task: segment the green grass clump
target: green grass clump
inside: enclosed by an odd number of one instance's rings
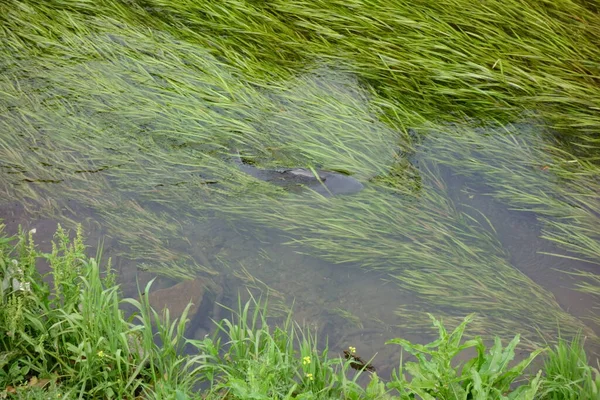
[[[561,339],[552,349],[547,350],[544,366],[545,376],[541,391],[541,399],[546,400],[592,400],[600,398],[600,371],[589,365],[581,337],[575,337],[571,343]]]
[[[143,324],[135,325],[127,321],[120,307],[121,301],[110,270],[101,278],[98,262],[86,256],[80,232],[72,239],[59,225],[51,253],[39,253],[35,250],[31,232],[20,234],[14,248],[11,239],[3,237],[0,243],[0,277],[3,281],[0,296],[0,388],[6,394],[9,387],[20,396],[36,396],[31,392],[46,386],[60,386],[59,392],[65,397],[110,398],[132,398],[144,392],[166,386],[177,388],[191,386],[194,382],[190,374],[182,375],[179,354],[182,341],[182,325],[175,321],[166,328],[158,322],[158,335],[165,345],[159,347],[154,345],[148,306],[136,303]],[[44,258],[51,268],[52,287],[36,272],[36,264]]]
[[[593,263],[600,264],[600,236],[595,228],[600,222],[600,199],[589,194],[600,189],[597,177],[600,173],[600,168],[597,163],[584,157],[578,157],[564,149],[558,137],[551,130],[535,128],[535,120],[530,123],[521,123],[502,126],[493,125],[482,128],[448,127],[430,132],[422,145],[422,149],[437,163],[451,167],[455,173],[467,176],[477,185],[485,187],[486,194],[504,203],[510,208],[521,211],[535,212],[542,224],[542,237],[571,252],[562,257],[578,258]]]
[[[208,339],[198,344],[200,349],[211,356],[205,365],[204,374],[212,377],[209,398],[226,398],[237,399],[260,398],[270,399],[299,398],[303,399],[320,398],[357,398],[364,392],[357,382],[361,373],[357,373],[352,379],[347,378],[351,363],[329,355],[327,348],[319,353],[316,337],[298,327],[292,322],[290,313],[283,324],[275,328],[271,328],[266,315],[266,304],[252,300],[244,305],[240,303],[231,320],[225,319],[217,324],[217,337],[224,338],[214,340]]]
[[[554,125],[570,131],[598,132],[598,44],[596,39],[600,28],[598,13],[575,2],[519,1],[489,1],[474,8],[468,0],[413,2],[403,0],[383,1],[334,1],[312,0],[291,3],[284,0],[265,2],[236,1],[224,3],[215,0],[175,2],[160,0],[147,0],[136,15],[154,22],[154,26],[169,29],[180,38],[211,48],[212,52],[240,66],[249,79],[268,84],[274,76],[284,76],[313,63],[326,61],[346,71],[351,71],[372,84],[379,95],[430,120],[452,120],[461,114],[482,119],[490,118],[511,119],[523,109],[534,109]]]
[[[256,302],[240,305],[236,320],[223,320],[217,324],[217,336],[200,341],[188,340],[183,337],[187,312],[178,320],[170,321],[168,309],[161,317],[148,305],[148,296],[141,296],[141,300],[119,298],[118,288],[110,271],[102,278],[96,260],[85,257],[80,231],[71,241],[67,232],[59,227],[51,253],[37,253],[33,243],[32,232],[22,233],[16,238],[1,237],[0,246],[0,277],[2,281],[0,296],[0,394],[35,399],[53,394],[63,398],[133,398],[141,395],[150,398],[188,398],[201,396],[196,385],[202,381],[208,386],[203,398],[291,398],[327,398],[345,396],[355,398],[364,391],[356,382],[360,374],[351,379],[345,378],[351,363],[337,358],[328,358],[326,351],[318,353],[315,337],[294,328],[289,317],[282,327],[271,331],[266,319],[265,308]],[[46,258],[50,264],[53,287],[46,284],[36,272],[36,260]],[[123,303],[135,306],[137,325],[127,319],[119,307]],[[196,355],[185,356],[183,352],[185,343],[197,349]],[[144,293],[150,293],[151,281],[145,288]]]

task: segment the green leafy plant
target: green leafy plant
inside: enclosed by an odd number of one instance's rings
[[[404,397],[411,398],[416,395],[425,400],[442,399],[482,399],[532,399],[540,385],[540,374],[526,384],[511,391],[511,386],[522,374],[525,369],[542,350],[536,350],[515,366],[509,366],[515,355],[514,350],[520,340],[518,335],[503,349],[500,339],[496,338],[493,346],[487,354],[483,340],[479,337],[461,343],[464,331],[468,323],[473,319],[473,315],[468,316],[449,334],[442,323],[430,315],[434,325],[438,330],[439,338],[433,342],[424,345],[414,344],[404,339],[392,339],[386,343],[401,345],[403,349],[417,358],[417,362],[406,362],[394,376],[389,386],[400,391]],[[453,364],[453,360],[458,354],[470,348],[476,348],[477,356],[469,360],[462,366]],[[404,369],[412,378],[408,381],[403,373]]]

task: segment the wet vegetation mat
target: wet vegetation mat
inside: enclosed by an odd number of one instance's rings
[[[140,268],[173,280],[232,274],[282,293],[306,294],[300,300],[361,330],[378,309],[394,310],[373,323],[414,335],[430,332],[429,312],[456,326],[475,311],[468,333],[511,338],[518,331],[529,350],[582,332],[591,346],[598,343],[600,236],[600,15],[593,2],[500,1],[472,2],[463,0],[423,1],[124,1],[1,1],[0,11],[0,210],[24,209],[22,223],[42,218],[102,231],[106,253],[120,258],[124,269]],[[314,289],[317,265],[327,269],[335,281],[362,273],[369,284],[348,283],[344,289],[362,294],[362,307],[323,300],[328,295]],[[377,295],[384,282],[407,301],[402,304]],[[519,259],[519,248],[545,258]],[[133,273],[120,274],[133,283]]]

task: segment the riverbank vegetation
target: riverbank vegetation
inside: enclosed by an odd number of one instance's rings
[[[6,237],[0,228],[0,398],[67,398],[256,399],[323,399],[334,398],[357,399],[461,399],[596,399],[600,389],[600,372],[588,364],[581,342],[560,342],[554,351],[546,349],[546,359],[540,372],[527,368],[545,349],[536,349],[517,363],[513,362],[519,335],[504,347],[498,337],[488,350],[481,338],[463,339],[464,329],[472,319],[470,315],[450,333],[439,320],[431,317],[440,337],[427,345],[414,344],[400,338],[389,340],[388,345],[401,345],[405,355],[414,355],[414,361],[401,361],[391,377],[380,377],[369,363],[362,360],[352,345],[341,355],[330,354],[326,348],[319,348],[314,334],[293,322],[291,315],[279,326],[269,325],[266,302],[254,300],[239,306],[230,319],[215,321],[215,333],[200,340],[186,339],[186,311],[179,320],[170,320],[168,310],[161,315],[151,308],[144,294],[138,299],[122,299],[108,260],[101,270],[101,259],[87,257],[80,230],[72,239],[59,227],[49,253],[40,252],[35,247],[32,232],[21,232],[17,237]],[[474,349],[477,355],[458,364],[454,358],[468,349]],[[49,263],[50,273],[41,277],[36,267],[41,262]],[[122,308],[125,303],[136,309],[131,318],[126,318]],[[140,293],[149,293],[152,287],[149,283]]]

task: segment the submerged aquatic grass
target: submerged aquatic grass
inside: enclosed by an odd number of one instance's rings
[[[436,161],[443,165],[451,167],[454,173],[479,178],[479,186],[485,185],[490,188],[486,193],[514,209],[525,212],[535,212],[543,224],[542,237],[550,240],[574,254],[561,256],[566,257],[576,255],[589,262],[600,263],[600,236],[595,228],[600,222],[600,201],[590,193],[600,186],[598,166],[592,161],[569,153],[560,147],[559,139],[550,131],[536,127],[537,122],[474,129],[449,127],[429,135],[421,147]]]
[[[256,4],[247,2],[222,3],[214,1],[174,3],[157,0],[147,2],[145,12],[174,30],[179,37],[199,43],[239,65],[250,78],[268,82],[274,76],[289,74],[290,70],[320,59],[326,60],[369,81],[378,93],[418,112],[427,120],[452,120],[459,114],[484,119],[502,117],[512,120],[516,112],[533,108],[554,126],[594,131],[598,119],[595,111],[598,99],[597,84],[598,45],[595,40],[600,26],[597,12],[573,2],[553,4],[545,2],[490,2],[474,9],[468,1],[456,0],[420,3],[402,1],[334,2],[315,0],[298,3],[283,1]]]
[[[214,272],[214,267],[192,257],[189,250],[199,237],[189,237],[196,224],[208,227],[199,240],[210,240],[212,218],[244,221],[281,232],[296,249],[345,266],[385,272],[388,278],[417,299],[411,327],[423,327],[422,311],[438,308],[453,320],[477,309],[482,314],[471,326],[481,333],[511,335],[519,327],[530,344],[556,336],[556,324],[568,335],[583,329],[593,340],[596,335],[579,320],[564,311],[550,292],[514,268],[486,216],[477,220],[452,200],[441,169],[485,177],[494,197],[514,208],[538,213],[543,220],[545,237],[587,261],[598,262],[596,189],[598,110],[598,13],[571,2],[489,2],[480,10],[461,0],[432,3],[380,2],[186,2],[146,1],[133,4],[107,0],[95,3],[10,1],[0,5],[0,65],[3,71],[0,83],[0,156],[2,202],[14,199],[34,211],[75,224],[82,216],[102,226],[125,248],[122,253],[167,276],[193,276],[200,267]],[[262,167],[296,166],[344,171],[367,183],[358,195],[328,199],[307,192],[297,196],[241,173],[230,159],[234,149],[240,149]],[[539,143],[535,132],[543,124],[561,140]],[[408,311],[398,304],[398,315],[406,316]],[[525,125],[506,125],[524,119]]]

